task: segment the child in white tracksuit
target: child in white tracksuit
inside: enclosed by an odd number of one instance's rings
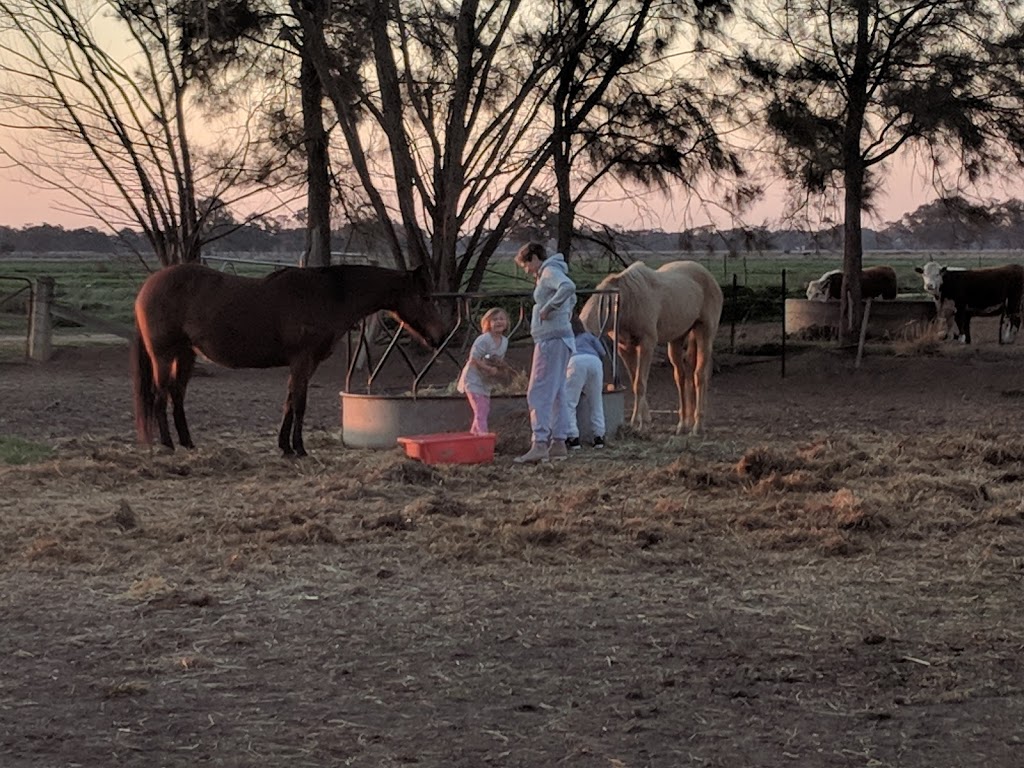
[[[605,421],[603,407],[603,361],[605,350],[600,339],[586,330],[578,317],[574,315],[571,322],[575,337],[576,352],[572,356],[568,365],[566,392],[569,417],[569,426],[566,444],[569,449],[581,448],[578,409],[583,411],[582,416],[585,424],[590,428],[595,448],[604,448]]]
[[[567,458],[566,439],[569,427],[568,406],[566,395],[566,371],[570,357],[576,350],[570,321],[576,302],[576,286],[568,275],[568,267],[561,253],[548,256],[542,244],[532,243],[521,248],[515,258],[516,264],[537,281],[533,296],[535,303],[532,311],[531,334],[534,340],[534,351],[527,395],[532,431],[532,446],[527,453],[515,459],[515,463],[535,463]]]

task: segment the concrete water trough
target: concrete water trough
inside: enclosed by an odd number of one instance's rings
[[[894,300],[872,300],[870,308],[867,330],[868,336],[874,338],[902,338],[921,329],[934,320],[936,316],[935,302],[930,298],[909,295],[898,297]],[[838,332],[840,316],[840,301],[819,302],[805,299],[787,298],[785,302],[785,329],[788,334],[805,334],[811,332]]]

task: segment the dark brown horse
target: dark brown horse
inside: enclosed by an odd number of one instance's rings
[[[305,456],[302,433],[308,383],[318,365],[331,354],[338,339],[363,317],[378,310],[391,310],[421,340],[436,348],[443,340],[445,328],[437,308],[432,301],[428,276],[424,266],[410,272],[351,265],[316,268],[283,268],[261,279],[230,275],[194,263],[168,267],[147,278],[135,301],[137,337],[132,347],[136,426],[140,440],[151,444],[155,422],[161,443],[173,450],[167,415],[167,401],[169,397],[180,445],[193,448],[184,410],[185,391],[198,353],[221,365],[234,368],[290,367],[290,375],[278,443],[285,455]]]

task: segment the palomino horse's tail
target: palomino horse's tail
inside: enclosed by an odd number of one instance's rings
[[[155,397],[155,391],[152,362],[141,335],[138,332],[131,346],[131,368],[133,380],[135,421],[138,440],[147,444],[152,444],[152,427],[156,418]]]

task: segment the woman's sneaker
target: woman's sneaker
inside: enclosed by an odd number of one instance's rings
[[[571,450],[577,450],[581,449],[581,442],[579,436],[575,437],[571,437],[566,439],[565,443],[567,448]]]
[[[605,442],[603,436],[595,436],[593,442],[593,448],[605,448]]]

